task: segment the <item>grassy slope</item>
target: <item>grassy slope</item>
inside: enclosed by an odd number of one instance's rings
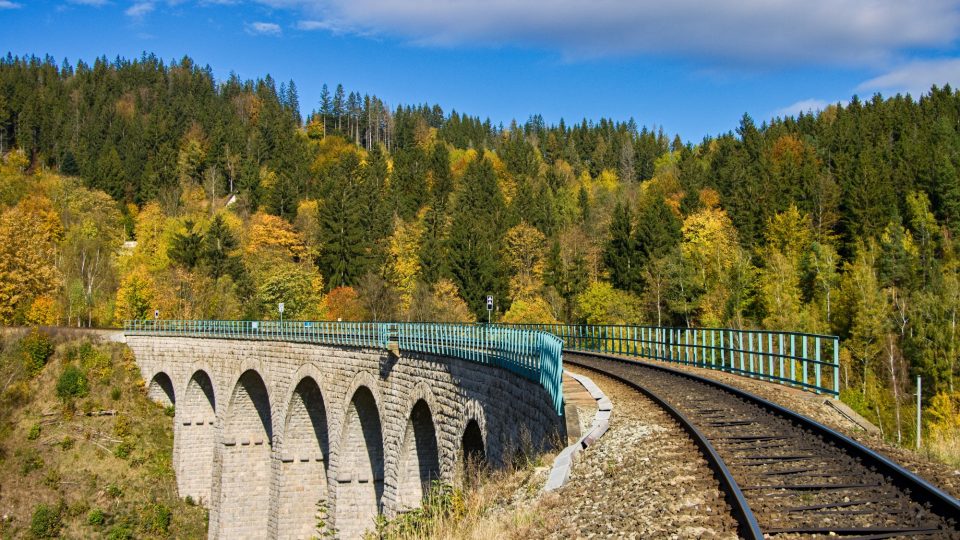
[[[94,344],[73,338],[54,340],[57,349],[40,373],[31,378],[24,372],[12,376],[22,358],[15,339],[5,335],[0,365],[0,384],[6,388],[0,400],[0,538],[28,538],[38,536],[38,527],[30,528],[39,505],[46,504],[50,523],[62,522],[62,527],[46,527],[48,532],[71,538],[197,538],[206,537],[207,511],[178,498],[171,460],[173,441],[171,412],[148,400],[130,351],[121,344]],[[88,395],[65,400],[57,397],[57,380],[68,364],[79,366],[86,373]],[[114,409],[116,416],[89,416],[84,413]]]

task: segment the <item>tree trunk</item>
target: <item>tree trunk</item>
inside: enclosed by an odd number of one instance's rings
[[[896,374],[897,368],[896,356],[897,352],[895,343],[892,335],[887,335],[887,354],[891,380],[891,386],[894,398],[897,439],[898,444],[902,444],[902,436],[900,396]]]

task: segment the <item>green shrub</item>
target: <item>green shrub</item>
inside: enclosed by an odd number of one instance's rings
[[[65,451],[69,450],[73,447],[75,443],[75,439],[69,436],[65,436],[59,443],[61,450]]]
[[[122,438],[130,435],[132,427],[128,416],[119,413],[115,418],[113,429],[113,434],[118,437]]]
[[[77,358],[81,367],[86,370],[90,377],[105,381],[109,380],[112,375],[112,364],[110,354],[93,345],[88,341],[86,341],[78,347]]]
[[[67,365],[58,380],[56,388],[58,396],[63,399],[77,398],[86,396],[89,391],[89,385],[85,373],[79,367],[72,365]]]
[[[85,340],[77,347],[76,352],[76,358],[79,359],[82,364],[88,363],[90,358],[96,354],[96,350],[91,342],[87,340]]]
[[[41,433],[41,427],[39,423],[32,425],[28,432],[27,439],[32,441],[38,439]]]
[[[59,473],[55,468],[50,468],[47,472],[43,480],[43,485],[55,490],[59,488],[62,479]]]
[[[150,532],[157,534],[167,534],[172,520],[172,510],[167,506],[160,503],[155,503],[150,508],[149,520],[148,527]]]
[[[122,491],[119,486],[115,484],[111,484],[107,486],[106,491],[107,495],[113,498],[118,498],[122,495]]]
[[[132,442],[125,440],[120,443],[115,447],[114,451],[114,455],[119,458],[124,459],[128,458],[132,452],[134,448],[134,444]]]
[[[73,518],[75,518],[85,514],[90,510],[89,504],[84,500],[79,500],[69,505],[66,510],[66,516]]]
[[[21,475],[26,476],[32,472],[43,468],[45,463],[41,456],[36,450],[31,449],[21,453],[21,464],[20,471]]]
[[[35,328],[20,341],[20,348],[23,353],[28,371],[31,376],[35,376],[41,372],[54,351],[54,347],[49,337],[44,333]]]
[[[111,528],[106,537],[109,540],[133,540],[135,537],[132,528],[128,525],[124,525],[118,524]]]
[[[122,394],[121,391],[122,390],[118,387],[113,387],[111,390],[110,396],[113,401],[116,401],[120,399]]]
[[[61,516],[61,509],[44,504],[40,504],[36,508],[31,518],[30,531],[33,536],[39,538],[54,538],[58,536],[62,525]]]
[[[103,510],[99,508],[95,508],[90,511],[87,517],[87,524],[93,526],[103,526],[106,520],[106,516]]]

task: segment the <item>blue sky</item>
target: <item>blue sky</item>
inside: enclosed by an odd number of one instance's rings
[[[379,96],[389,104],[426,102],[504,123],[540,112],[549,123],[606,117],[659,127],[695,142],[705,136],[733,130],[744,112],[760,120],[873,93],[924,92],[932,83],[960,85],[960,0],[685,0],[657,1],[633,0],[237,0],[0,0],[0,51],[90,61],[99,55],[135,57],[148,50],[167,60],[189,55],[201,64],[209,64],[221,80],[233,70],[244,79],[270,74],[279,81],[295,80],[304,113],[316,107],[323,82]]]

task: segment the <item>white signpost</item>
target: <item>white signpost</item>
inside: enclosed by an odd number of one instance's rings
[[[492,311],[494,307],[494,298],[491,294],[486,297],[486,302],[488,314],[488,324],[490,324]]]
[[[280,317],[280,322],[282,325],[284,309],[284,304],[285,303],[281,302],[278,305],[278,309]]]

